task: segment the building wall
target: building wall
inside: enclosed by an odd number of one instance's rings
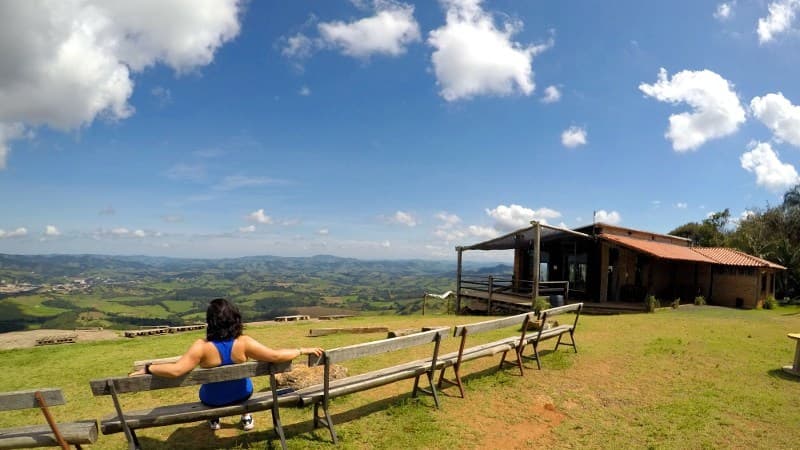
[[[722,267],[715,267],[713,271],[713,281],[712,292],[710,298],[711,304],[734,307],[755,308],[759,305],[759,288],[760,288],[758,271],[752,268]]]

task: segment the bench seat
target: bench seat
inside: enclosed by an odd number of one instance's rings
[[[48,425],[36,425],[11,428],[0,429],[0,449],[26,448],[41,447],[57,447],[59,445],[53,432]],[[75,445],[90,444],[94,443],[97,439],[98,435],[98,428],[96,420],[86,420],[75,422],[57,424],[60,433],[67,443]]]
[[[214,407],[207,406],[198,401],[194,402],[162,406],[153,408],[133,411],[125,411],[125,420],[130,429],[141,429],[201,421],[216,418],[269,410],[272,408],[273,401],[271,391],[255,392],[247,401],[231,405]],[[122,432],[123,426],[116,413],[101,419],[101,427],[102,434],[112,434]],[[279,396],[278,406],[295,406],[299,404],[299,396],[295,393],[290,393]]]

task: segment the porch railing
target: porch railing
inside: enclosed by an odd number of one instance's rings
[[[465,290],[484,292],[488,294],[487,312],[491,310],[491,304],[494,299],[494,294],[504,294],[529,299],[531,303],[535,302],[534,287],[535,283],[531,280],[520,280],[515,284],[513,279],[493,276],[483,277],[468,276],[462,277],[459,284],[460,288],[458,295],[461,296]],[[538,296],[549,295],[563,295],[565,302],[568,298],[569,294],[569,281],[539,281],[538,286]]]

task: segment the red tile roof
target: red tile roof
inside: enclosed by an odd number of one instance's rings
[[[622,236],[606,234],[600,234],[599,238],[663,259],[698,262],[731,266],[754,267],[765,267],[784,270],[785,267],[757,257],[733,249],[720,247],[692,247]]]
[[[721,247],[694,247],[693,250],[703,255],[716,261],[717,263],[732,266],[761,267],[766,267],[778,269],[786,269],[785,267],[771,262],[767,260],[753,256],[737,250]]]
[[[606,234],[600,234],[599,237],[606,240],[611,241],[626,247],[646,253],[659,258],[674,260],[688,261],[708,263],[716,263],[716,261],[699,253],[693,251],[691,247],[629,237]]]

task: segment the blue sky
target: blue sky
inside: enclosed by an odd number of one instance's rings
[[[595,210],[599,220],[662,233],[728,207],[734,216],[780,201],[782,192],[800,181],[796,168],[800,160],[800,1],[503,1],[451,0],[435,2],[357,1],[167,1],[116,2],[19,0],[0,3],[0,252],[142,254],[187,257],[223,257],[269,254],[291,256],[326,254],[364,258],[454,258],[454,246],[477,242],[538,220],[570,228],[590,224]]]

